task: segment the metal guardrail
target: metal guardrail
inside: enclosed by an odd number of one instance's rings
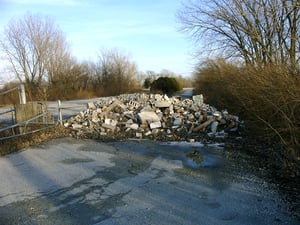
[[[63,110],[68,110],[78,108],[78,104],[77,106],[68,106],[67,104],[65,107],[59,99],[57,102],[57,119],[54,119],[54,115],[52,118],[52,122],[49,122],[49,118],[47,116],[51,112],[48,110],[25,121],[17,123],[15,123],[16,119],[16,115],[15,108],[7,109],[4,110],[6,111],[0,112],[0,116],[4,115],[5,114],[12,113],[12,122],[10,122],[3,127],[0,128],[0,133],[6,131],[11,130],[11,133],[6,136],[0,137],[0,141],[16,137],[22,136],[22,135],[34,133],[40,131],[57,125],[58,124],[63,125],[63,116],[66,116],[63,114]],[[10,92],[18,90],[19,94],[20,104],[26,104],[26,100],[25,91],[24,85],[21,85],[21,86],[13,88],[4,92],[0,93],[0,96],[3,95],[10,93]],[[34,125],[43,125],[43,127],[34,130],[26,129],[30,126],[33,126]],[[42,122],[34,121],[40,118],[44,118]],[[20,128],[21,132],[17,133],[15,129]]]
[[[0,137],[0,141],[16,137],[22,136],[22,135],[34,133],[48,128],[53,126],[57,124],[53,121],[54,122],[49,122],[47,115],[50,113],[46,111],[42,113],[24,121],[17,123],[14,122],[16,121],[15,114],[16,116],[15,108],[13,108],[0,112],[0,116],[4,115],[5,114],[12,113],[12,123],[2,128],[0,128],[0,133],[8,130],[12,130],[12,135],[11,135]],[[26,104],[26,100],[25,89],[24,84],[19,86],[11,89],[0,93],[0,96],[5,95],[16,90],[20,91],[19,92],[19,97],[21,106]],[[27,129],[32,125],[42,125],[43,127],[32,130]],[[15,132],[16,127],[17,128],[22,128],[18,131],[22,131],[17,134]],[[42,122],[34,121],[40,118],[44,118]]]
[[[39,118],[43,117],[43,118],[48,115],[48,112],[43,112],[45,113],[40,114],[29,119],[25,121],[15,124],[8,126],[4,128],[0,129],[0,132],[3,132],[7,130],[12,129],[19,127],[20,127],[24,128],[23,132],[22,132],[19,134],[9,135],[11,136],[0,137],[0,141],[3,140],[12,138],[20,136],[37,132],[53,126],[57,124],[55,123],[47,122],[47,120],[42,122],[32,122],[35,120]],[[27,131],[27,127],[30,125],[45,125],[45,127],[37,129],[31,131]]]
[[[20,91],[19,92],[20,105],[21,104],[26,104],[26,100],[25,87],[22,83],[20,86],[4,91],[0,93],[0,96],[7,94],[16,90]]]
[[[11,109],[6,111],[0,112],[0,115],[2,115],[12,112],[16,111],[13,109]]]
[[[6,107],[6,109],[5,110],[0,112],[0,122],[3,124],[10,123],[14,123],[15,119],[14,117],[15,113],[15,109],[12,108],[8,109],[7,108],[9,107],[5,106],[1,106],[0,108],[2,108]],[[19,97],[20,95],[20,91],[21,87],[19,86],[2,92],[1,91],[0,96],[2,96],[17,90],[19,90]],[[11,113],[11,122],[8,122],[8,117],[5,117],[5,116],[1,118],[1,116],[6,115],[4,114],[8,114]],[[24,86],[23,86],[22,90],[25,91]]]
[[[10,89],[6,91],[0,93],[0,96],[3,95],[7,94],[18,89],[19,89],[19,87],[15,87],[15,88]]]

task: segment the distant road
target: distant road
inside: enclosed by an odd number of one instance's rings
[[[193,92],[194,88],[183,88],[183,90],[181,94],[178,94],[184,99],[191,98],[193,96]]]
[[[81,111],[83,111],[87,109],[87,104],[90,102],[94,102],[100,99],[98,98],[94,98],[92,99],[77,100],[65,101],[61,101],[61,106],[63,109],[62,108],[63,119],[65,119],[78,114]],[[58,114],[58,101],[48,101],[48,109],[51,114],[56,118]]]

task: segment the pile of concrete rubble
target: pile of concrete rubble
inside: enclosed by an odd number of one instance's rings
[[[220,111],[213,107],[203,102],[203,96],[199,95],[193,96],[192,99],[186,99],[182,100],[178,97],[168,97],[167,95],[153,94],[127,94],[114,97],[109,97],[101,98],[95,102],[88,103],[86,110],[71,118],[64,123],[64,126],[71,128],[76,136],[91,137],[97,138],[106,137],[115,139],[128,138],[146,138],[160,140],[179,140],[196,141],[200,140],[204,137],[209,138],[225,138],[229,132],[235,132],[239,125],[239,118],[229,114],[226,110]]]

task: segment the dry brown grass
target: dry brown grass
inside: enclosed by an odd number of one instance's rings
[[[299,150],[300,132],[300,81],[298,77],[290,76],[285,66],[273,66],[261,68],[245,67],[239,67],[235,65],[229,64],[221,60],[222,61],[210,61],[206,66],[201,69],[196,77],[196,84],[197,92],[203,93],[207,99],[206,101],[222,108],[227,108],[232,112],[236,113],[248,122],[249,128],[252,128],[252,133],[267,141],[281,143],[285,148],[284,154],[299,159],[300,154]]]
[[[15,90],[7,94],[3,95],[0,96],[0,105],[9,105],[17,103],[19,103],[19,95],[18,90]],[[12,82],[5,85],[1,90],[0,88],[0,93],[10,90],[19,86],[19,84],[14,82]]]
[[[17,137],[0,141],[0,156],[2,156],[23,149],[28,148],[28,147],[42,143],[48,140],[62,137],[66,137],[70,135],[70,130],[60,126],[54,126],[56,127],[49,128],[38,132]],[[2,133],[3,137],[4,136],[6,135]]]

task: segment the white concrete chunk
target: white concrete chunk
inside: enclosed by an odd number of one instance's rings
[[[155,107],[160,108],[165,108],[170,107],[171,103],[169,100],[164,100],[166,101],[156,101],[155,103]]]
[[[76,124],[72,124],[72,128],[75,129],[81,129],[82,127],[82,125],[80,124],[74,123]]]
[[[98,118],[98,113],[96,110],[92,112],[92,122],[96,123],[100,121],[99,116]]]
[[[148,136],[152,134],[152,133],[153,132],[149,131],[145,133],[145,136]]]
[[[135,123],[133,124],[131,124],[130,127],[131,129],[136,130],[139,128],[139,125]]]
[[[159,121],[157,122],[153,122],[149,124],[151,129],[154,129],[162,127],[161,126],[161,122]]]
[[[149,122],[149,123],[153,122],[157,122],[161,120],[160,119],[155,112],[149,111],[145,111],[138,113],[139,121],[140,119],[141,123],[145,123]]]
[[[143,134],[141,133],[136,133],[136,137],[138,138],[142,138],[143,136]]]
[[[200,106],[204,103],[203,100],[203,95],[201,94],[199,95],[195,95],[192,97],[193,99],[194,104]]]

